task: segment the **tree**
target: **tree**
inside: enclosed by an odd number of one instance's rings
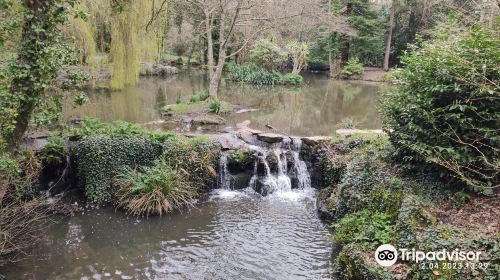
[[[373,6],[369,0],[333,0],[332,5],[332,13],[345,17],[350,28],[346,31],[342,31],[337,35],[332,37],[337,41],[331,45],[337,46],[338,51],[332,59],[332,65],[334,70],[331,76],[338,77],[341,69],[346,65],[352,52],[364,63],[365,56],[364,52],[372,53],[374,50],[380,54],[381,50],[378,46],[379,41],[383,42],[380,32],[381,28],[381,21]]]
[[[20,40],[16,62],[9,67],[10,85],[8,89],[1,91],[1,108],[3,115],[0,123],[3,137],[7,142],[9,148],[13,149],[17,147],[28,127],[33,111],[46,102],[43,95],[57,76],[57,71],[64,62],[63,49],[60,42],[61,33],[58,28],[65,21],[68,11],[74,4],[75,0],[26,0],[22,2],[24,15]]]
[[[297,74],[299,74],[302,70],[307,64],[307,60],[309,55],[309,47],[306,43],[302,42],[292,41],[287,45],[288,52],[292,60],[292,66],[293,64],[292,73]]]
[[[394,1],[393,1],[391,5],[390,10],[389,25],[385,51],[384,57],[383,68],[386,72],[387,71],[389,70],[389,60],[391,48],[393,31],[394,27],[394,20],[396,7]]]
[[[269,39],[262,39],[255,42],[252,47],[249,53],[250,60],[256,64],[269,70],[276,70],[282,66],[285,62],[287,57],[285,51],[279,46]]]

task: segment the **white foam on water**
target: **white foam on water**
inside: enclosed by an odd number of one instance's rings
[[[246,196],[246,194],[244,192],[236,191],[225,189],[215,189],[211,192],[210,196],[210,200],[219,199],[233,199],[239,197]]]

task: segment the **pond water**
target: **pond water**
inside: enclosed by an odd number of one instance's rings
[[[36,256],[5,269],[6,279],[284,279],[331,279],[330,256],[332,249],[328,231],[316,216],[315,203],[316,191],[310,187],[302,190],[286,191],[263,197],[250,190],[237,192],[228,190],[215,190],[208,201],[201,203],[198,208],[185,213],[178,213],[165,216],[140,219],[128,217],[112,209],[99,209],[89,210],[56,224],[45,236],[42,246],[37,249]]]
[[[305,84],[299,88],[278,86],[257,87],[224,80],[221,85],[220,98],[232,104],[259,110],[240,114],[230,114],[227,126],[233,126],[237,123],[246,120],[252,120],[251,127],[264,130],[268,124],[276,128],[279,132],[297,136],[330,135],[338,128],[342,128],[346,123],[354,124],[356,128],[365,129],[377,129],[381,127],[381,123],[376,107],[380,88],[379,84],[357,82],[333,81],[323,74],[303,73]],[[106,121],[121,120],[138,123],[145,123],[160,119],[160,109],[165,105],[174,103],[179,99],[185,102],[189,100],[190,96],[208,88],[208,84],[205,72],[197,71],[181,71],[181,73],[172,77],[163,78],[155,77],[141,79],[136,86],[119,91],[102,90],[89,93],[89,102],[82,107],[74,108],[69,100],[65,106],[64,111],[66,120],[85,117],[85,116],[96,117]]]

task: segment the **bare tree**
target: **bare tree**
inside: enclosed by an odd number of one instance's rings
[[[201,18],[192,24],[203,27],[203,34],[207,43],[207,65],[210,79],[209,92],[211,97],[217,97],[225,61],[242,53],[250,44],[261,36],[293,39],[300,42],[307,40],[309,31],[324,26],[333,29],[340,30],[346,26],[339,25],[335,17],[328,12],[328,8],[319,0],[308,1],[304,0],[277,0],[273,1],[261,0],[183,0],[199,12]],[[213,42],[215,36],[218,41],[218,49],[216,49],[217,42]]]

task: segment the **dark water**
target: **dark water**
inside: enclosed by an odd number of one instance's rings
[[[356,82],[336,81],[329,80],[325,75],[304,73],[305,84],[299,88],[278,86],[274,87],[257,87],[224,80],[221,85],[220,98],[233,104],[260,110],[228,116],[228,126],[233,126],[237,123],[246,120],[252,120],[252,128],[265,129],[265,124],[270,124],[283,133],[300,136],[323,135],[331,135],[336,129],[341,128],[347,123],[354,124],[356,128],[365,129],[377,129],[381,127],[381,123],[376,107],[378,100],[379,85]],[[119,91],[112,92],[104,90],[98,92],[90,93],[90,102],[82,107],[75,109],[69,101],[65,106],[65,119],[80,118],[86,116],[98,117],[106,121],[121,120],[139,123],[144,123],[160,119],[160,108],[165,105],[175,103],[177,99],[188,101],[190,96],[207,88],[207,80],[204,72],[197,71],[185,72],[170,78],[142,78],[136,86]]]
[[[315,190],[309,189],[277,193],[264,198],[254,194],[221,190],[213,194],[210,200],[200,204],[199,208],[186,213],[146,219],[128,218],[112,209],[90,210],[55,225],[45,237],[43,244],[35,256],[21,263],[6,268],[7,279],[284,279],[331,279],[330,263],[331,245],[328,231],[315,215]]]

